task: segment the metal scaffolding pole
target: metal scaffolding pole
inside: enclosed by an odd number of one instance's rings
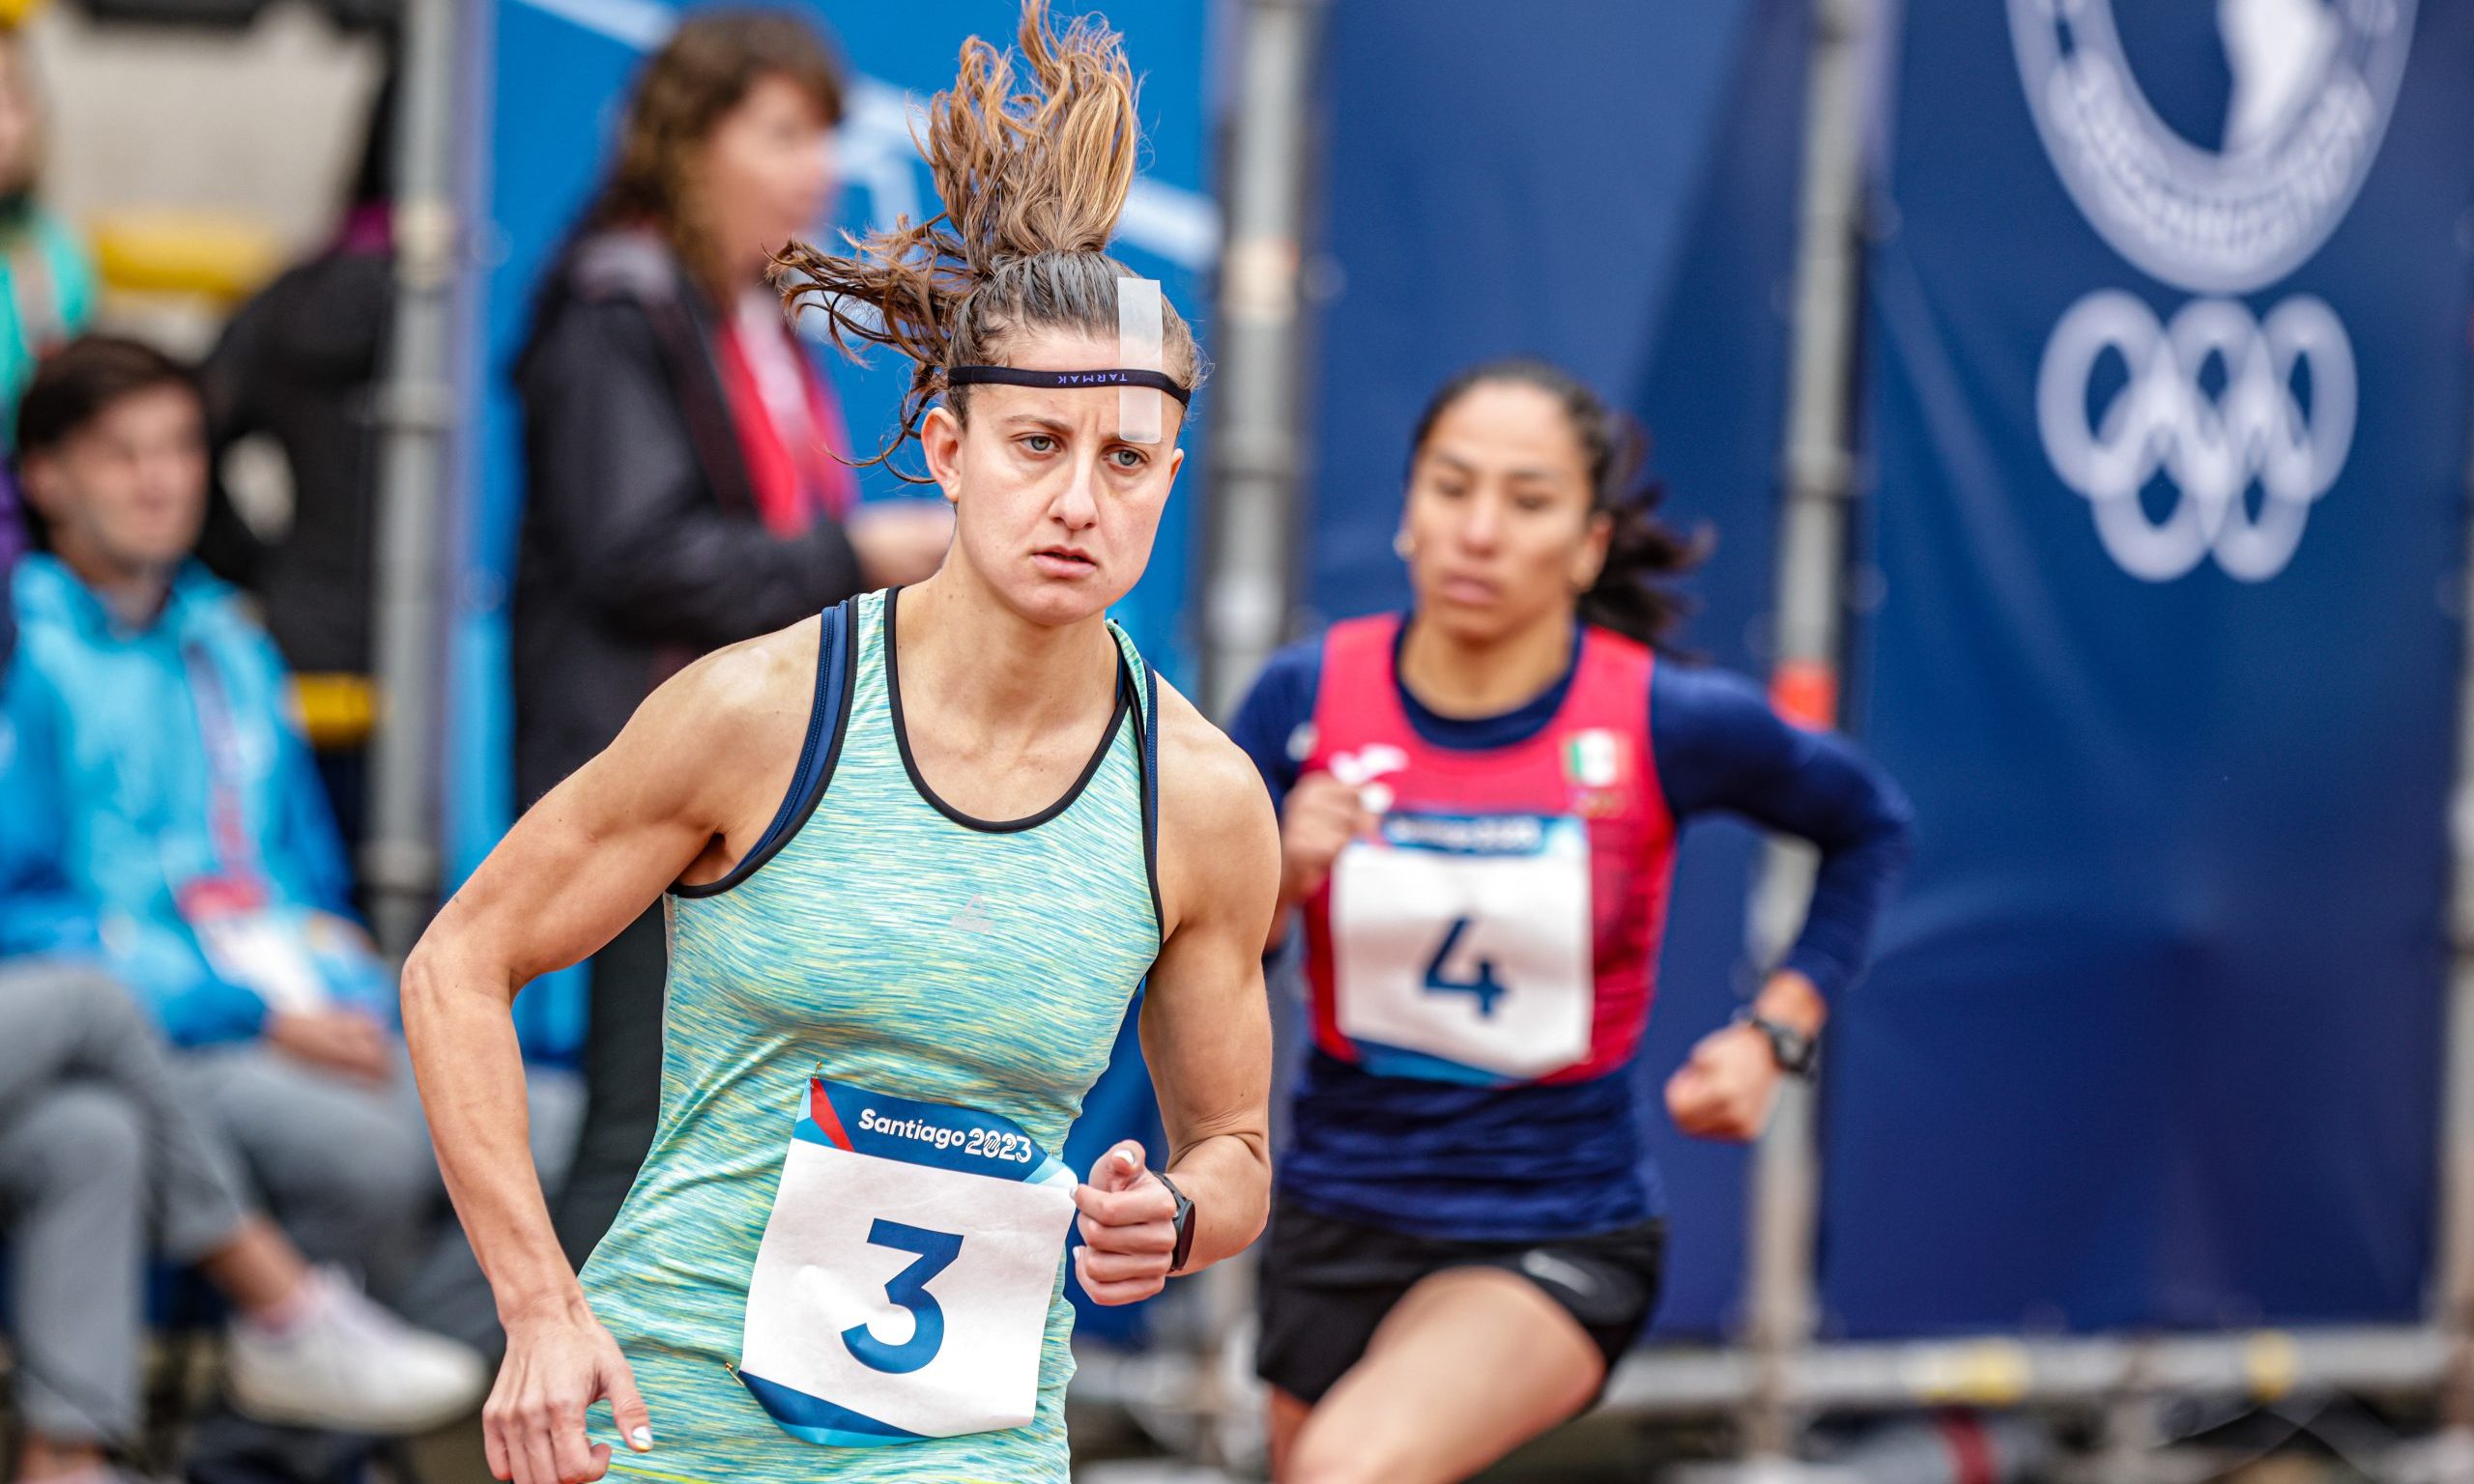
[[[1217,355],[1204,575],[1200,698],[1209,715],[1228,717],[1281,639],[1290,614],[1299,456],[1300,265],[1311,81],[1325,0],[1245,0],[1239,84],[1231,111],[1215,350]],[[1203,1361],[1177,1390],[1197,1426],[1194,1451],[1205,1464],[1225,1464],[1245,1452],[1253,1422],[1245,1388],[1226,1364],[1251,1314],[1253,1273],[1251,1260],[1222,1264],[1191,1280],[1199,1308]]]
[[[368,785],[370,829],[360,864],[380,948],[399,959],[417,938],[435,903],[440,872],[438,780],[443,685],[443,556],[453,403],[450,374],[457,230],[452,194],[458,0],[404,0],[396,196],[394,208],[395,294],[390,349],[378,408],[383,434],[378,490],[374,677],[379,698]]]
[[[1202,693],[1211,715],[1226,716],[1282,638],[1289,614],[1299,452],[1296,387],[1300,350],[1299,276],[1309,92],[1324,0],[1246,0],[1241,79],[1228,156],[1226,205],[1227,240],[1221,263],[1218,385],[1213,427]]]
[[[1837,721],[1852,459],[1849,439],[1858,285],[1864,55],[1872,15],[1871,0],[1816,0],[1809,78],[1785,463],[1786,492],[1778,556],[1773,694],[1782,711],[1804,726],[1827,727]],[[1809,1085],[1789,1081],[1755,1152],[1750,1206],[1746,1308],[1752,1382],[1742,1414],[1744,1448],[1757,1461],[1792,1458],[1801,1419],[1792,1367],[1812,1340],[1815,1321],[1812,1274],[1818,1180],[1813,1097]],[[1770,842],[1748,925],[1756,963],[1774,963],[1809,905],[1816,857],[1801,842]]]

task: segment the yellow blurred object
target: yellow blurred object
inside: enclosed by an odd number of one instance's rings
[[[43,9],[44,0],[0,0],[0,28],[14,29],[24,24]]]
[[[305,734],[314,748],[323,751],[356,748],[366,744],[374,728],[376,701],[375,688],[367,676],[343,672],[298,673],[294,678],[294,690]]]
[[[2031,1390],[2034,1367],[2031,1356],[2024,1346],[1999,1339],[1928,1347],[1904,1361],[1905,1382],[1913,1396],[1930,1405],[1970,1405],[2002,1407],[2018,1405]]]
[[[2301,1354],[2299,1345],[2290,1334],[2280,1331],[2259,1331],[2250,1336],[2244,1346],[2244,1364],[2253,1399],[2263,1402],[2272,1402],[2284,1398],[2294,1390],[2301,1374]]]
[[[238,302],[266,283],[282,266],[284,249],[276,233],[258,220],[226,213],[170,208],[123,208],[96,214],[89,223],[100,276],[107,288],[121,292],[201,296],[228,302]]]

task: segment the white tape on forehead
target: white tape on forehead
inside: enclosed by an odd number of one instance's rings
[[[1117,290],[1119,364],[1125,368],[1165,373],[1165,301],[1159,281],[1142,278],[1120,277],[1115,280]],[[1155,444],[1163,441],[1165,395],[1151,387],[1124,386],[1119,389],[1120,438],[1127,442]]]

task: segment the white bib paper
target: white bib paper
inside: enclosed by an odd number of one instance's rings
[[[225,983],[256,994],[273,1012],[304,1013],[325,1009],[330,1002],[326,978],[321,974],[312,939],[319,929],[319,920],[302,908],[268,904],[264,890],[245,882],[211,877],[191,882],[178,893],[178,904],[211,971]]]
[[[811,1082],[750,1280],[738,1374],[778,1424],[804,1441],[842,1446],[896,1443],[1023,1426],[1036,1414],[1045,1327],[1073,1214],[1074,1175],[1009,1121],[985,1113],[878,1095],[817,1079]]]
[[[1366,1069],[1379,1073],[1491,1085],[1534,1079],[1584,1060],[1590,1049],[1595,1000],[1590,848],[1586,826],[1575,816],[1396,814],[1385,816],[1379,839],[1353,841],[1335,862],[1331,907],[1338,1028],[1354,1045]]]

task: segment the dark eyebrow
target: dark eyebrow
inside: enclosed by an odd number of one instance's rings
[[[1062,419],[1027,413],[1018,413],[1007,416],[1004,420],[1012,427],[1035,428],[1059,437],[1069,437],[1073,431],[1073,425]]]
[[[1560,477],[1556,470],[1541,468],[1519,468],[1504,471],[1504,477],[1510,482],[1553,482]],[[1446,450],[1436,449],[1429,455],[1433,460],[1450,468],[1454,472],[1473,475],[1479,471],[1475,466]]]

